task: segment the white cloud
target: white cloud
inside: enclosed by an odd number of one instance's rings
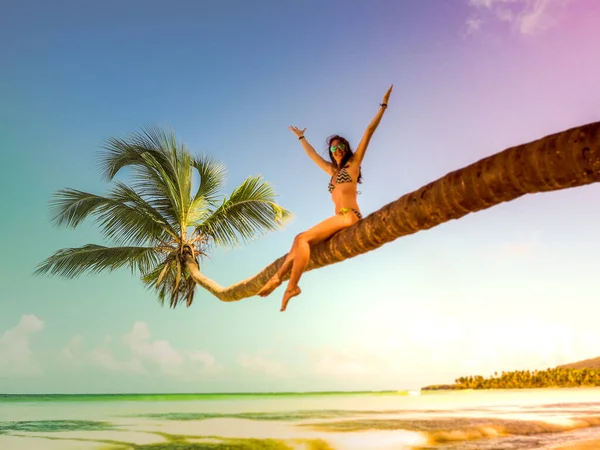
[[[490,8],[491,7],[495,0],[469,0],[469,5],[479,8],[480,7]]]
[[[333,346],[326,346],[318,348],[311,348],[303,346],[294,346],[287,351],[294,352],[293,363],[293,367],[286,365],[279,357],[280,353],[265,350],[252,354],[241,354],[237,359],[237,363],[247,371],[257,373],[273,379],[290,379],[296,377],[315,376],[323,380],[342,380],[346,381],[351,378],[357,379],[372,375],[378,375],[390,368],[387,361],[363,346],[359,343],[346,343],[341,349]]]
[[[216,367],[216,361],[214,357],[210,353],[203,351],[197,350],[199,351],[188,351],[187,354],[190,360],[202,363],[207,367]]]
[[[495,9],[496,16],[499,20],[504,21],[510,22],[513,21],[514,17],[513,12],[511,9],[503,7],[499,7]]]
[[[244,368],[250,371],[257,372],[269,376],[279,378],[286,378],[290,376],[290,372],[286,368],[283,363],[274,360],[263,354],[265,352],[252,355],[246,354],[240,355],[237,359],[237,363]]]
[[[467,30],[468,31],[466,31],[468,35],[472,34],[478,31],[481,27],[483,23],[483,20],[479,18],[468,18],[466,22]]]
[[[92,364],[111,372],[142,374],[147,373],[139,360],[135,358],[124,360],[119,360],[114,356],[111,348],[110,347],[110,339],[106,339],[105,343],[91,350],[88,356],[88,361]]]
[[[525,2],[530,0],[468,0],[469,5],[473,6],[477,8],[482,7],[487,8],[491,8],[497,5],[508,4],[520,3]]]
[[[516,25],[521,33],[530,35],[542,33],[556,23],[556,19],[553,15],[555,7],[560,5],[561,1],[553,0],[531,0],[527,2],[526,8],[516,17]]]
[[[35,359],[30,347],[30,340],[33,335],[41,331],[44,327],[44,323],[34,315],[23,315],[18,324],[4,333],[0,339],[0,374],[7,376],[28,376],[41,374],[42,370],[40,365]]]
[[[572,0],[469,0],[468,4],[474,13],[465,21],[466,33],[469,35],[481,30],[483,22],[494,23],[507,23],[514,32],[526,35],[536,35],[545,32],[557,23],[562,10]]]
[[[66,359],[72,361],[76,361],[77,355],[80,354],[84,347],[83,340],[81,335],[74,335],[68,342],[61,350],[61,356]]]
[[[323,347],[317,350],[310,349],[306,351],[309,357],[310,371],[316,374],[321,375],[340,377],[361,376],[372,374],[378,374],[388,369],[388,363],[376,354],[360,345],[348,343],[342,348],[336,348],[328,346]]]
[[[167,374],[175,375],[181,372],[182,366],[186,361],[184,355],[172,347],[168,341],[162,340],[150,341],[151,333],[146,323],[138,322],[134,324],[132,331],[123,337],[123,342],[130,351],[134,360],[139,360],[146,361],[159,367],[161,371]]]
[[[104,342],[91,349],[87,349],[81,336],[77,335],[73,336],[62,350],[61,354],[65,360],[82,367],[87,366],[99,367],[109,372],[144,375],[166,375],[191,381],[196,380],[205,375],[218,372],[223,369],[209,352],[198,350],[176,350],[167,340],[152,340],[152,335],[147,324],[143,322],[136,322],[130,331],[115,342],[111,336],[106,336]]]

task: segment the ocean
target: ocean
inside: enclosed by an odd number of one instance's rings
[[[440,391],[363,393],[245,394],[83,395],[0,395],[0,450],[102,449],[107,450],[190,450],[211,449],[246,450],[255,449],[284,450],[382,449],[433,450],[600,449],[600,387],[559,389]]]

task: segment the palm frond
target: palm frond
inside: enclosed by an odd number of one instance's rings
[[[197,286],[186,267],[176,258],[171,257],[167,257],[164,261],[142,276],[142,281],[148,289],[156,293],[161,304],[168,300],[170,307],[174,308],[180,303],[185,302],[188,307],[193,301],[195,291]]]
[[[182,144],[181,148],[173,147],[171,150],[173,163],[176,175],[175,183],[176,191],[176,210],[180,213],[182,228],[187,228],[189,211],[192,200],[192,187],[193,171],[192,162],[193,158]]]
[[[169,157],[170,139],[163,129],[156,127],[142,128],[140,132],[135,132],[130,135],[128,139],[121,139],[113,137],[108,138],[103,146],[106,152],[102,153],[100,159],[100,166],[101,172],[107,181],[111,181],[122,168],[129,166],[137,167],[143,170],[150,168],[166,173],[172,179],[176,178]]]
[[[226,171],[225,165],[207,156],[192,159],[192,165],[198,172],[200,179],[198,188],[189,208],[187,216],[187,223],[190,224],[198,223],[210,215],[212,207],[216,206],[218,199],[217,193],[223,186],[225,181]]]
[[[122,183],[116,182],[115,186],[107,197],[92,194],[69,188],[58,191],[50,203],[54,221],[59,225],[72,227],[74,228],[91,215],[96,216],[96,221],[100,226],[104,235],[108,238],[122,244],[141,245],[169,239],[177,239],[177,234],[168,222],[157,211],[132,189]]]
[[[191,276],[187,276],[185,282],[184,287],[182,290],[182,295],[181,297],[182,301],[185,297],[186,305],[188,308],[193,303],[194,295],[198,286]]]
[[[274,200],[276,195],[271,185],[263,181],[261,176],[254,176],[246,179],[210,216],[200,223],[195,224],[197,233],[211,237],[216,245],[231,246],[237,245],[240,241],[246,241],[252,239],[261,233],[274,230],[282,226],[285,221],[291,217],[291,212],[277,204]]]
[[[50,206],[51,220],[55,222],[58,226],[63,226],[75,228],[101,207],[105,205],[115,203],[111,199],[101,196],[70,188],[66,188],[56,192],[50,202]]]
[[[192,165],[197,171],[200,177],[200,183],[197,191],[194,197],[194,201],[199,198],[205,198],[207,202],[212,203],[216,202],[216,193],[222,189],[225,181],[227,171],[225,165],[207,156],[202,156],[194,159],[193,158]]]
[[[134,228],[137,226],[143,229],[145,224],[141,221],[143,216],[149,223],[146,225],[151,228],[152,224],[161,228],[164,232],[155,236],[164,240],[168,238],[165,234],[165,232],[177,241],[179,237],[175,228],[176,223],[171,223],[151,204],[161,204],[155,200],[151,203],[147,201],[137,192],[128,186],[119,182],[115,182],[115,186],[111,191],[110,195],[115,201],[120,202],[132,211],[136,211],[140,217],[140,219],[131,223],[127,223],[128,216],[123,217],[123,221],[118,215],[118,211],[108,211],[103,215],[102,219],[106,221],[114,220],[117,226],[112,234],[116,234],[121,230],[131,233],[133,230],[126,229],[129,227]],[[114,214],[114,218],[110,217]]]
[[[123,167],[131,166],[133,181],[131,185],[136,191],[144,193],[149,203],[165,217],[178,224],[181,222],[180,196],[178,192],[178,174],[174,164],[177,160],[177,152],[175,135],[172,131],[168,133],[158,127],[149,127],[137,133],[133,133],[128,139],[109,138],[103,146],[105,150],[100,159],[100,168],[103,175],[110,181]]]
[[[167,257],[167,258],[163,264],[163,268],[160,271],[156,280],[156,287],[159,287],[164,278],[167,273],[173,258],[170,256],[171,257]]]
[[[35,271],[35,275],[48,274],[70,278],[75,278],[85,273],[98,273],[104,271],[111,272],[122,267],[129,266],[132,272],[138,271],[144,274],[157,264],[161,256],[153,247],[108,247],[92,244],[88,244],[82,247],[60,249],[40,264]]]

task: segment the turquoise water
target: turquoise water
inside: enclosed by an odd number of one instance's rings
[[[561,443],[600,439],[600,389],[563,389],[427,392],[243,394],[43,395],[0,396],[0,449],[73,449],[134,450],[265,449],[275,450],[392,449],[422,450],[429,449],[504,450],[556,448]]]
[[[352,396],[401,395],[409,395],[409,391],[380,391],[376,392],[368,391],[358,391],[356,392],[316,392],[304,393],[300,392],[264,393],[217,393],[195,394],[186,393],[170,394],[0,394],[0,402],[8,402],[31,401],[37,402],[45,401],[149,401],[172,400],[170,401],[183,400],[211,400],[246,399],[253,398],[258,399],[273,398],[306,397],[322,397],[341,396],[348,397]]]

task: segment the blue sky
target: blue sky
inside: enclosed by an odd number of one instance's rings
[[[172,128],[193,152],[210,154],[227,164],[226,194],[250,175],[261,174],[276,187],[279,202],[296,214],[290,225],[240,248],[214,250],[203,272],[225,286],[251,276],[287,251],[295,235],[333,213],[326,175],[308,158],[287,126],[307,127],[306,138],[322,153],[326,136],[340,132],[356,145],[390,83],[395,85],[389,107],[371,143],[364,164],[359,200],[364,215],[443,175],[503,149],[598,119],[600,62],[597,57],[600,4],[594,1],[417,0],[413,1],[225,2],[26,2],[6,4],[0,23],[0,134],[3,249],[0,255],[0,392],[189,392],[289,390],[408,389],[468,374],[548,366],[600,355],[600,333],[594,318],[600,296],[595,267],[600,244],[597,234],[599,187],[595,185],[522,198],[395,241],[365,255],[303,275],[301,296],[292,300],[285,314],[278,313],[282,288],[266,299],[255,297],[226,305],[200,289],[191,308],[166,309],[127,271],[69,280],[32,276],[36,265],[59,248],[103,242],[92,222],[74,231],[57,228],[50,222],[48,203],[53,193],[65,186],[102,194],[108,188],[97,171],[96,158],[102,144],[109,136],[123,137],[149,123]]]

